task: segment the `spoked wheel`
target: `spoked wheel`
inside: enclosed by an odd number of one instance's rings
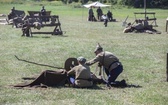
[[[64,67],[66,71],[68,71],[75,66],[79,65],[78,64],[78,62],[76,58],[68,58],[65,62]]]

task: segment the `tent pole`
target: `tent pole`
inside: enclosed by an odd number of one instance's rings
[[[111,4],[110,9],[109,9],[106,11],[110,10],[112,13],[112,0],[110,0],[110,6]]]
[[[82,9],[83,7],[82,12],[82,22],[83,20],[84,9],[83,4],[84,4],[84,0],[82,0]]]
[[[145,21],[146,19],[146,0],[144,0],[144,7],[145,17]]]

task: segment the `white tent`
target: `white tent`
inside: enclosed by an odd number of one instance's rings
[[[112,5],[106,5],[101,3],[97,1],[98,2],[94,2],[90,4],[82,5],[87,8],[93,7],[95,8],[102,7],[107,7]]]

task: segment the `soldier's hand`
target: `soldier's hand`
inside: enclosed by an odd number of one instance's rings
[[[98,67],[101,67],[102,66],[99,62],[98,65]]]

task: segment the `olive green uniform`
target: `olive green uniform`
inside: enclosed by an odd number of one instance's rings
[[[93,84],[93,82],[88,79],[91,79],[90,67],[86,65],[81,65],[80,63],[80,65],[73,67],[69,72],[68,70],[68,75],[75,75],[75,85],[78,87],[91,87]]]
[[[107,51],[103,51],[98,54],[97,55],[94,59],[91,60],[86,62],[86,65],[90,66],[91,65],[97,62],[98,62],[103,66],[110,71],[117,67],[119,64],[120,63],[118,58],[114,55],[113,54],[113,53]]]

